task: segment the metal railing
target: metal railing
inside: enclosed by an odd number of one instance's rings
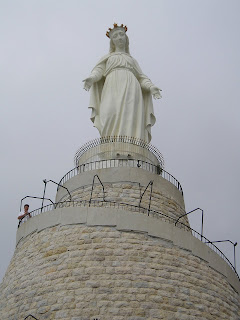
[[[104,202],[105,200],[105,195],[104,186],[98,175],[96,175],[98,174],[94,175],[92,184],[91,193],[90,199],[89,202],[89,207],[91,204],[92,198],[94,187],[95,182],[95,178],[97,178],[99,181],[102,187],[103,197],[102,196]]]
[[[108,160],[103,160],[95,161],[83,164],[74,168],[66,173],[60,180],[59,185],[63,185],[67,181],[77,175],[83,172],[100,169],[112,168],[117,167],[130,167],[141,168],[155,174],[157,174],[174,185],[183,195],[183,190],[181,185],[179,181],[169,173],[160,167],[145,161],[140,160],[128,159],[110,159]]]
[[[94,200],[92,198],[90,203],[89,200],[71,201],[66,201],[48,205],[42,208],[39,208],[30,212],[32,217],[39,215],[43,212],[47,212],[52,210],[56,208],[73,207],[103,207],[110,208],[127,210],[133,212],[142,213],[148,216],[156,217],[157,216],[167,222],[175,224],[177,222],[177,226],[186,230],[190,231],[193,236],[198,239],[219,255],[231,268],[235,273],[240,281],[238,274],[235,268],[228,258],[224,254],[216,245],[197,231],[193,229],[189,226],[179,221],[175,218],[156,210],[154,210],[136,205],[120,202],[111,201],[105,200]],[[23,220],[27,217],[25,217],[20,221],[19,226],[30,218]]]
[[[152,193],[153,185],[153,181],[151,180],[146,187],[143,192],[140,196],[139,207],[141,207],[141,203],[144,195],[150,185],[150,193],[149,200],[148,213],[148,217],[151,210],[150,209],[151,203]]]
[[[92,140],[86,143],[80,148],[77,151],[74,158],[74,162],[77,167],[78,163],[81,156],[90,149],[97,146],[108,143],[112,143],[116,142],[127,143],[139,146],[153,153],[154,155],[157,159],[161,168],[165,167],[164,166],[164,159],[162,155],[158,149],[154,146],[144,141],[144,140],[132,137],[124,136],[112,136],[107,137],[103,137]]]
[[[175,225],[177,224],[180,219],[188,215],[193,212],[195,212],[199,210],[201,211],[202,220],[201,221],[201,240],[202,242],[203,228],[203,222],[204,212],[201,208],[197,208],[195,209],[194,209],[178,217],[178,218],[175,223]]]

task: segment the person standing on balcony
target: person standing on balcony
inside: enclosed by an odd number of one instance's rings
[[[24,212],[20,212],[18,218],[20,220],[27,216],[31,217],[31,214],[28,212],[29,206],[30,205],[26,204],[24,206]]]

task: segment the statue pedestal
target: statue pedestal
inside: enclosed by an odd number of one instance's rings
[[[162,170],[164,166],[164,162],[162,154],[153,146],[139,139],[125,137],[119,136],[121,137],[111,137],[96,139],[87,143],[82,147],[78,150],[75,156],[75,165],[78,166],[84,164],[98,161],[118,159],[133,160],[137,160],[148,163],[152,165],[159,166]]]
[[[159,319],[159,315],[164,319],[204,319],[209,310],[218,310],[217,316],[222,319],[235,319],[239,311],[239,302],[240,284],[238,276],[227,258],[212,244],[198,233],[190,228],[185,211],[183,195],[180,183],[171,175],[161,168],[160,153],[152,146],[132,140],[114,141],[97,139],[80,148],[76,156],[78,166],[68,172],[60,181],[55,203],[31,212],[31,218],[21,223],[17,231],[15,252],[0,288],[1,301],[0,306],[1,320],[16,319],[25,319],[30,313],[38,319],[81,319],[100,319],[109,320],[132,319]],[[196,302],[201,305],[196,314]],[[186,312],[186,300],[190,302]],[[219,298],[213,299],[213,295]]]
[[[179,182],[171,175],[163,169],[163,158],[160,152],[153,146],[141,140],[127,137],[110,137],[97,139],[89,142],[81,147],[77,152],[75,156],[75,163],[76,167],[67,173],[60,181],[58,191],[56,197],[56,203],[89,201],[97,206],[102,206],[110,203],[115,206],[121,205],[131,206],[131,210],[138,212],[140,207],[161,211],[165,218],[169,219],[173,222],[185,213],[185,209],[182,188]],[[183,220],[189,227],[188,218],[184,216]]]

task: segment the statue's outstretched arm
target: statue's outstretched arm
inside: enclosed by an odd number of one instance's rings
[[[105,71],[105,62],[101,62],[103,63],[99,63],[92,71],[89,77],[83,80],[84,84],[84,86],[83,88],[88,92],[93,84],[93,83],[97,82],[102,78]]]
[[[161,89],[154,85],[148,77],[144,74],[143,74],[141,69],[138,63],[135,59],[133,59],[136,66],[138,72],[139,72],[138,76],[138,80],[142,89],[148,91],[150,91],[154,99],[159,99],[162,97],[160,92],[162,91]]]
[[[158,99],[162,98],[161,93],[162,90],[154,85],[153,84],[150,88],[150,91],[154,99]]]
[[[90,77],[87,78],[83,80],[84,84],[83,88],[85,89],[83,90],[89,91],[93,83],[93,79]]]
[[[141,87],[143,90],[150,91],[154,99],[160,99],[162,97],[160,92],[162,91],[161,89],[154,85],[148,77],[143,74],[141,74],[138,79]]]

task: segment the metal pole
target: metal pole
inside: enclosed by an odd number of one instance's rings
[[[45,183],[44,188],[43,196],[41,210],[42,213],[43,207],[45,194],[47,182],[46,178],[44,181],[43,179],[44,185]]]
[[[72,200],[71,195],[68,189],[69,188],[65,188],[67,187],[61,185],[61,184],[56,182],[52,180],[45,181],[47,180],[45,179],[46,180],[42,180],[46,183],[51,182],[59,186],[58,187],[58,188],[61,187],[67,190],[68,193],[70,198],[70,202]]]
[[[203,211],[201,208],[197,208],[193,210],[192,210],[189,212],[185,214],[184,214],[177,219],[175,223],[175,227],[176,225],[181,218],[195,211],[200,210],[202,213],[202,218],[201,233],[201,240],[202,242],[203,234],[203,214],[204,216]]]
[[[149,217],[150,212],[151,200],[152,194],[152,190],[153,182],[152,180],[150,184],[151,186],[150,195],[149,202],[148,215]]]
[[[89,207],[90,207],[92,199],[93,189],[94,188],[95,178],[97,177],[102,187],[103,191],[103,201],[105,201],[105,195],[104,186],[102,182],[97,174],[95,174],[93,178],[92,187],[91,194],[89,202]]]
[[[199,208],[202,212],[202,221],[201,234],[201,240],[202,242],[203,234],[203,210]]]
[[[238,242],[234,243],[234,267],[236,271],[236,254],[235,250],[237,243]]]
[[[236,256],[235,247],[237,246],[237,242],[234,243],[230,240],[220,240],[216,241],[208,241],[204,243],[215,243],[228,242],[232,243],[232,244],[234,247],[234,268],[236,271]]]
[[[152,187],[153,182],[151,179],[150,181],[146,187],[143,192],[140,196],[139,207],[141,206],[141,203],[143,196],[148,188],[150,184]],[[150,203],[151,201],[151,192],[150,194]],[[152,193],[152,188],[151,191]]]

